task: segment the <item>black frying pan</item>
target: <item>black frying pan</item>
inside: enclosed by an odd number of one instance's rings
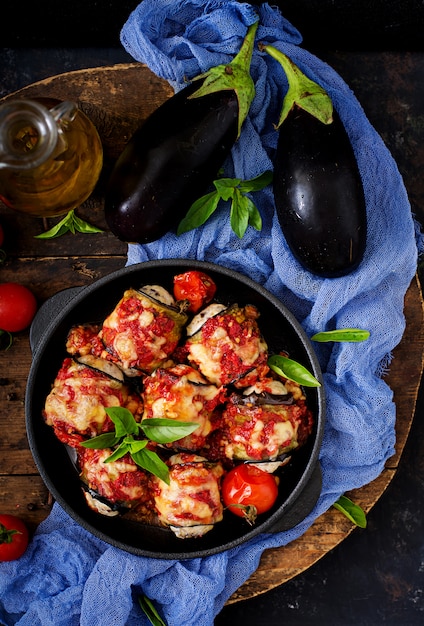
[[[44,402],[64,358],[66,338],[70,328],[75,324],[102,321],[119,301],[125,289],[150,284],[160,284],[172,292],[172,280],[174,275],[190,269],[197,269],[207,272],[217,284],[217,300],[224,303],[255,304],[260,312],[259,325],[272,352],[287,350],[292,358],[302,363],[322,382],[322,376],[316,356],[308,339],[298,322],[279,300],[262,287],[237,272],[210,263],[188,260],[170,259],[143,263],[123,268],[83,288],[72,288],[58,293],[41,307],[32,325],[30,335],[33,359],[27,384],[26,401],[26,422],[29,445],[41,476],[52,495],[75,521],[94,535],[112,545],[140,556],[180,559],[203,557],[234,547],[261,533],[275,533],[291,528],[304,519],[315,505],[321,490],[321,471],[318,458],[324,428],[325,400],[323,387],[306,389],[307,401],[315,416],[315,429],[305,446],[293,454],[291,463],[285,467],[279,490],[278,500],[270,511],[259,516],[253,527],[229,512],[224,513],[224,520],[203,537],[194,539],[179,539],[169,530],[140,524],[121,517],[105,517],[89,509],[83,496],[77,472],[63,444],[57,440],[51,427],[45,425],[42,416]]]

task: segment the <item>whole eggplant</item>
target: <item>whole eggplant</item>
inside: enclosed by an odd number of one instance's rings
[[[345,275],[353,271],[362,260],[366,246],[367,226],[366,206],[362,182],[355,155],[347,133],[328,95],[322,87],[310,79],[283,53],[272,46],[261,45],[259,49],[264,50],[280,63],[286,73],[288,87],[277,127],[279,134],[274,162],[273,188],[276,212],[283,233],[292,253],[305,268],[316,275],[331,278]]]
[[[249,28],[240,51],[230,64],[213,68],[176,94],[154,111],[134,134],[117,160],[108,183],[105,196],[105,218],[112,233],[120,239],[130,243],[145,243],[156,240],[169,231],[174,230],[195,200],[205,193],[208,186],[213,182],[240,133],[241,124],[246,116],[255,92],[249,71],[257,22]]]
[[[205,188],[214,179],[237,138],[238,118],[238,104],[235,92],[229,90],[210,94],[200,98],[188,99],[199,87],[193,83],[172,97],[159,107],[134,134],[117,161],[108,184],[105,200],[105,217],[111,231],[121,240],[142,243],[155,240],[177,225],[193,202],[204,193]]]
[[[338,277],[353,271],[363,258],[366,242],[366,213],[363,187],[356,160],[349,138],[338,115],[334,112],[332,124],[324,124],[300,108],[294,108],[280,127],[274,166],[274,195],[277,215],[282,231],[293,254],[305,268],[317,275],[325,277]]]

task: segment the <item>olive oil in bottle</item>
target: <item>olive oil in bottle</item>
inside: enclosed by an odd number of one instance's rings
[[[0,106],[0,199],[10,208],[35,217],[51,217],[64,214],[82,204],[92,192],[98,180],[103,162],[103,149],[97,130],[91,121],[74,103],[43,99],[29,100],[23,99],[8,101]]]

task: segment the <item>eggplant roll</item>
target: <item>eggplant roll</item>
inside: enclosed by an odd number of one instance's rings
[[[267,365],[268,347],[260,331],[257,321],[259,313],[256,307],[252,305],[241,307],[234,305],[215,315],[206,319],[200,329],[187,339],[186,346],[188,353],[188,360],[200,370],[205,378],[216,385],[227,385],[232,383],[238,387],[244,387],[252,384],[269,370]]]
[[[198,428],[191,434],[179,440],[167,445],[173,448],[191,450],[198,450],[204,446],[207,437],[213,429],[213,418],[215,409],[222,401],[224,393],[222,389],[206,381],[200,373],[188,364],[178,364],[167,369],[158,368],[153,374],[144,378],[143,402],[144,406],[143,418],[165,418],[188,422],[199,423]]]
[[[118,515],[120,511],[132,508],[151,508],[151,500],[149,484],[149,475],[134,462],[128,454],[118,460],[106,462],[107,458],[112,454],[112,449],[93,449],[78,447],[78,464],[80,468],[80,477],[84,487],[83,491],[88,505],[97,512],[106,515]]]
[[[143,408],[141,397],[130,390],[128,386],[122,382],[97,369],[78,362],[70,357],[66,357],[55,379],[52,389],[46,399],[43,414],[46,423],[54,429],[55,434],[60,441],[73,447],[77,446],[80,442],[105,432],[114,431],[114,425],[105,411],[105,407],[120,406],[129,409],[138,422],[141,418]]]
[[[221,521],[223,517],[223,508],[220,497],[220,481],[224,471],[220,463],[212,463],[198,455],[187,453],[179,453],[169,458],[169,466],[170,484],[168,485],[157,477],[152,478],[154,503],[161,524],[169,528],[180,538],[201,536],[213,528],[214,524]]]
[[[162,366],[178,345],[187,316],[175,307],[160,301],[146,292],[130,289],[125,291],[124,295],[111,313],[104,321],[99,335],[104,346],[103,356],[119,364],[127,375],[134,375],[153,372],[156,368]]]
[[[295,383],[291,383],[287,386],[272,380],[268,381],[262,380],[258,388],[248,389],[246,394],[232,393],[223,411],[220,432],[220,447],[225,457],[234,460],[257,461],[274,460],[302,445],[312,431],[313,421],[312,414],[306,404],[306,399],[300,387]]]

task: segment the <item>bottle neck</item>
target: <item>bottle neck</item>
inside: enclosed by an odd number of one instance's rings
[[[38,167],[50,157],[55,149],[58,139],[58,126],[55,118],[48,109],[38,102],[30,100],[12,100],[0,106],[0,168],[25,169],[30,169]]]

